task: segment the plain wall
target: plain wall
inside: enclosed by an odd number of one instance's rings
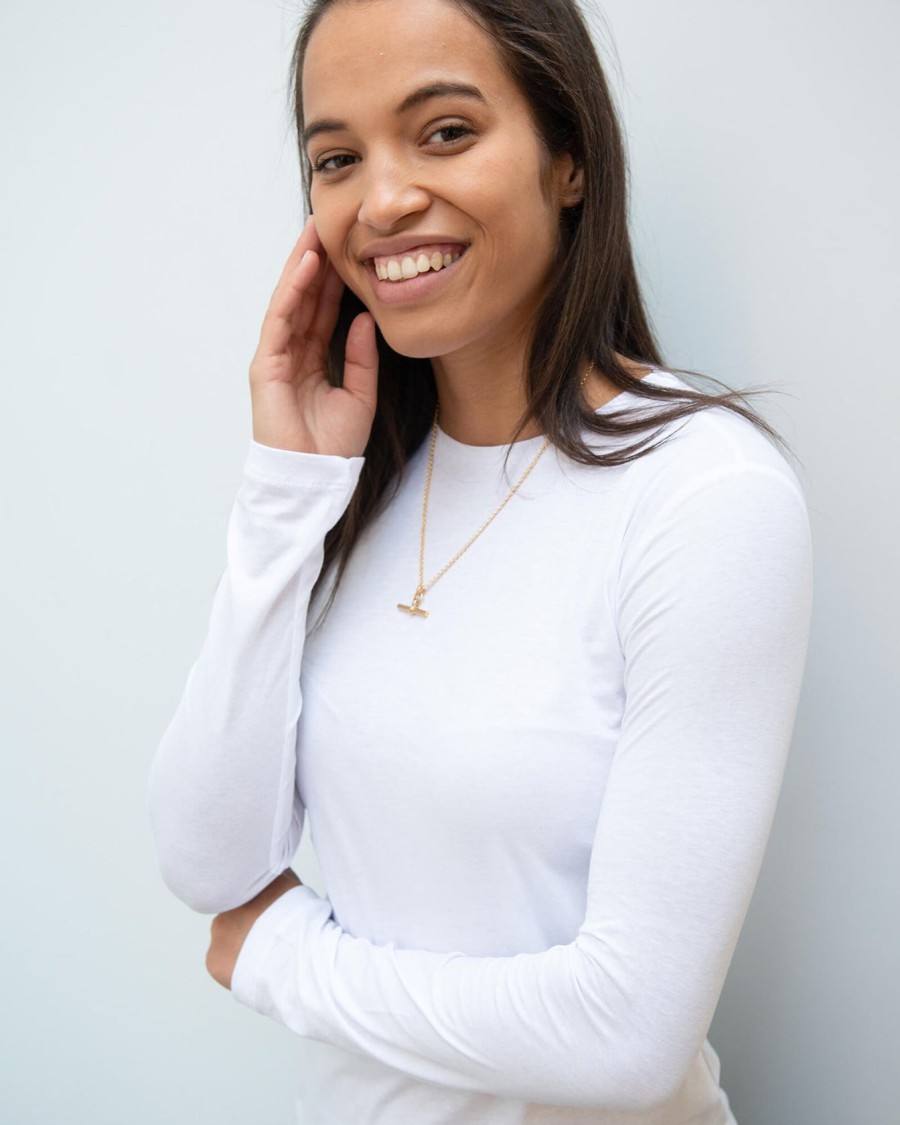
[[[251,430],[247,372],[267,300],[304,219],[285,92],[298,0],[156,0],[155,4],[6,0],[0,11],[2,295],[2,699],[0,805],[4,882],[0,1120],[18,1125],[183,1125],[292,1122],[292,1076],[298,1044],[286,1030],[239,1006],[203,970],[209,921],[171,898],[158,877],[145,808],[146,770],[204,636],[213,590],[224,563],[225,529]],[[634,236],[649,305],[669,363],[707,372],[737,386],[774,385],[764,411],[799,453],[817,550],[814,627],[796,734],[765,866],[710,1035],[740,1125],[890,1125],[899,1121],[898,760],[895,722],[898,676],[896,466],[897,374],[890,356],[898,309],[897,138],[899,5],[895,1],[739,3],[607,0],[598,27],[623,112],[632,164]],[[323,891],[305,841],[297,865],[302,878]]]

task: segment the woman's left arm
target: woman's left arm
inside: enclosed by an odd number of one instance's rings
[[[626,704],[620,737],[596,827],[583,924],[572,942],[535,953],[491,958],[379,945],[345,932],[333,921],[329,902],[304,885],[289,888],[258,915],[237,955],[231,986],[237,1000],[281,1022],[295,1033],[364,1054],[422,1081],[538,1103],[638,1111],[662,1104],[677,1090],[708,1031],[759,872],[778,796],[802,681],[812,599],[811,550],[806,506],[794,481],[769,465],[741,461],[675,488],[632,526],[619,563],[616,584],[617,623],[626,668]]]

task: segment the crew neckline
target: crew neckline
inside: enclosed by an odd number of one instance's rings
[[[510,443],[504,443],[500,445],[473,445],[461,442],[453,438],[442,429],[439,421],[438,426],[438,438],[444,440],[446,444],[458,447],[467,450],[489,450],[493,451],[506,450]],[[620,400],[624,398],[630,399],[636,397],[629,390],[623,390],[596,409],[593,413],[604,413],[620,404]],[[658,368],[653,368],[639,381],[658,382],[660,376],[671,379],[675,378],[671,373]],[[538,435],[531,438],[522,439],[511,444],[516,447],[538,442],[543,440],[544,435]]]
[[[540,435],[501,445],[471,445],[458,441],[445,432],[438,423],[435,453],[435,465],[440,467],[441,471],[449,471],[460,479],[473,480],[496,471],[502,465],[507,450],[512,446],[509,458],[509,469],[513,479],[524,470],[531,459],[546,439],[546,435]],[[644,401],[630,391],[624,390],[594,410],[595,414],[607,413]],[[677,376],[663,369],[654,367],[640,381],[682,385]],[[542,456],[542,460],[550,452],[549,448]]]

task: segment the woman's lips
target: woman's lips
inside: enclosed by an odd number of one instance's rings
[[[371,259],[367,264],[367,269],[376,299],[385,304],[398,304],[421,300],[431,296],[440,291],[456,274],[465,258],[468,247],[460,244],[437,244],[421,248],[421,253],[441,251],[460,255],[448,265],[442,265],[439,270],[429,269],[412,277],[394,281],[381,279],[376,271],[375,259]],[[419,247],[400,256],[394,256],[394,260],[410,257],[416,260],[420,252]],[[381,257],[380,261],[389,260]]]
[[[438,272],[448,266],[462,254],[466,247],[464,243],[444,242],[431,242],[408,248],[400,252],[374,256],[373,260],[376,274],[380,280],[389,280],[393,282],[412,279],[418,274],[431,271]]]

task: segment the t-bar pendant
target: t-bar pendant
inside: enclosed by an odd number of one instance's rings
[[[411,615],[427,618],[429,616],[428,611],[418,608],[426,592],[424,587],[419,586],[416,591],[410,605],[406,605],[398,603],[397,608]]]

